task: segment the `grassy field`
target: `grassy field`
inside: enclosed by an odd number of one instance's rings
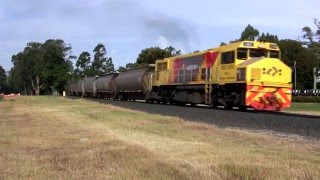
[[[320,103],[299,103],[295,102],[297,103],[292,103],[292,106],[286,110],[293,111],[311,111],[320,112]]]
[[[73,100],[60,97],[23,97],[6,98],[0,102],[0,179],[103,179],[316,179],[320,177],[320,146],[319,141],[302,139],[284,138],[263,134],[258,134],[237,130],[217,128],[213,126],[197,123],[191,123],[174,117],[153,115],[89,101],[82,99]]]

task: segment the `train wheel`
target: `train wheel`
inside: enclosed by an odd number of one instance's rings
[[[224,107],[225,109],[232,110],[234,105],[232,104],[234,103],[226,103],[226,105]]]
[[[239,105],[239,110],[242,111],[247,111],[247,107],[244,105],[240,106]]]
[[[177,102],[175,103],[179,106],[186,106],[186,103],[184,102]]]
[[[211,104],[208,106],[214,109],[217,109],[219,107],[215,104]]]
[[[174,101],[172,100],[170,100],[169,103],[170,105],[174,105]]]

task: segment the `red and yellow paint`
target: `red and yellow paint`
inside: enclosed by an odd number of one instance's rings
[[[278,111],[282,110],[291,106],[291,98],[292,88],[283,87],[261,86],[247,85],[246,92],[246,105],[252,107],[256,110],[277,111]]]

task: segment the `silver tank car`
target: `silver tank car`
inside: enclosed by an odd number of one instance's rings
[[[95,79],[93,83],[93,95],[94,97],[103,98],[115,98],[116,96],[115,79],[118,75],[117,73],[113,73],[111,74],[107,74],[102,76]]]
[[[93,85],[94,80],[98,77],[92,76],[94,77],[88,77],[83,80],[83,96],[89,97],[93,97],[94,93],[93,95],[95,87]]]
[[[76,94],[76,88],[77,82],[73,81],[69,81],[68,84],[67,88],[68,87],[67,93],[68,91],[68,95],[73,96],[77,95]]]
[[[74,95],[77,96],[82,96],[83,94],[83,80],[80,80],[74,84]]]
[[[148,66],[142,67],[126,71],[119,74],[115,81],[117,96],[118,99],[123,100],[135,100],[137,99],[144,100],[150,91],[151,89],[152,74],[154,74],[154,66]]]

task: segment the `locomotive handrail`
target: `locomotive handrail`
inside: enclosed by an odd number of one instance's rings
[[[175,69],[171,69],[169,73],[168,74],[171,74],[171,83],[180,83],[191,82],[204,80],[206,79],[201,77],[205,77],[206,73],[202,73],[202,69],[204,69],[204,67],[200,66],[196,66],[198,67],[189,70],[190,69],[185,68]],[[167,82],[170,83],[169,80],[169,76],[167,75]],[[191,72],[189,73],[187,73],[186,70],[188,70]],[[194,70],[197,69],[197,71]],[[195,76],[196,78],[193,77]],[[177,75],[174,75],[175,74]]]

